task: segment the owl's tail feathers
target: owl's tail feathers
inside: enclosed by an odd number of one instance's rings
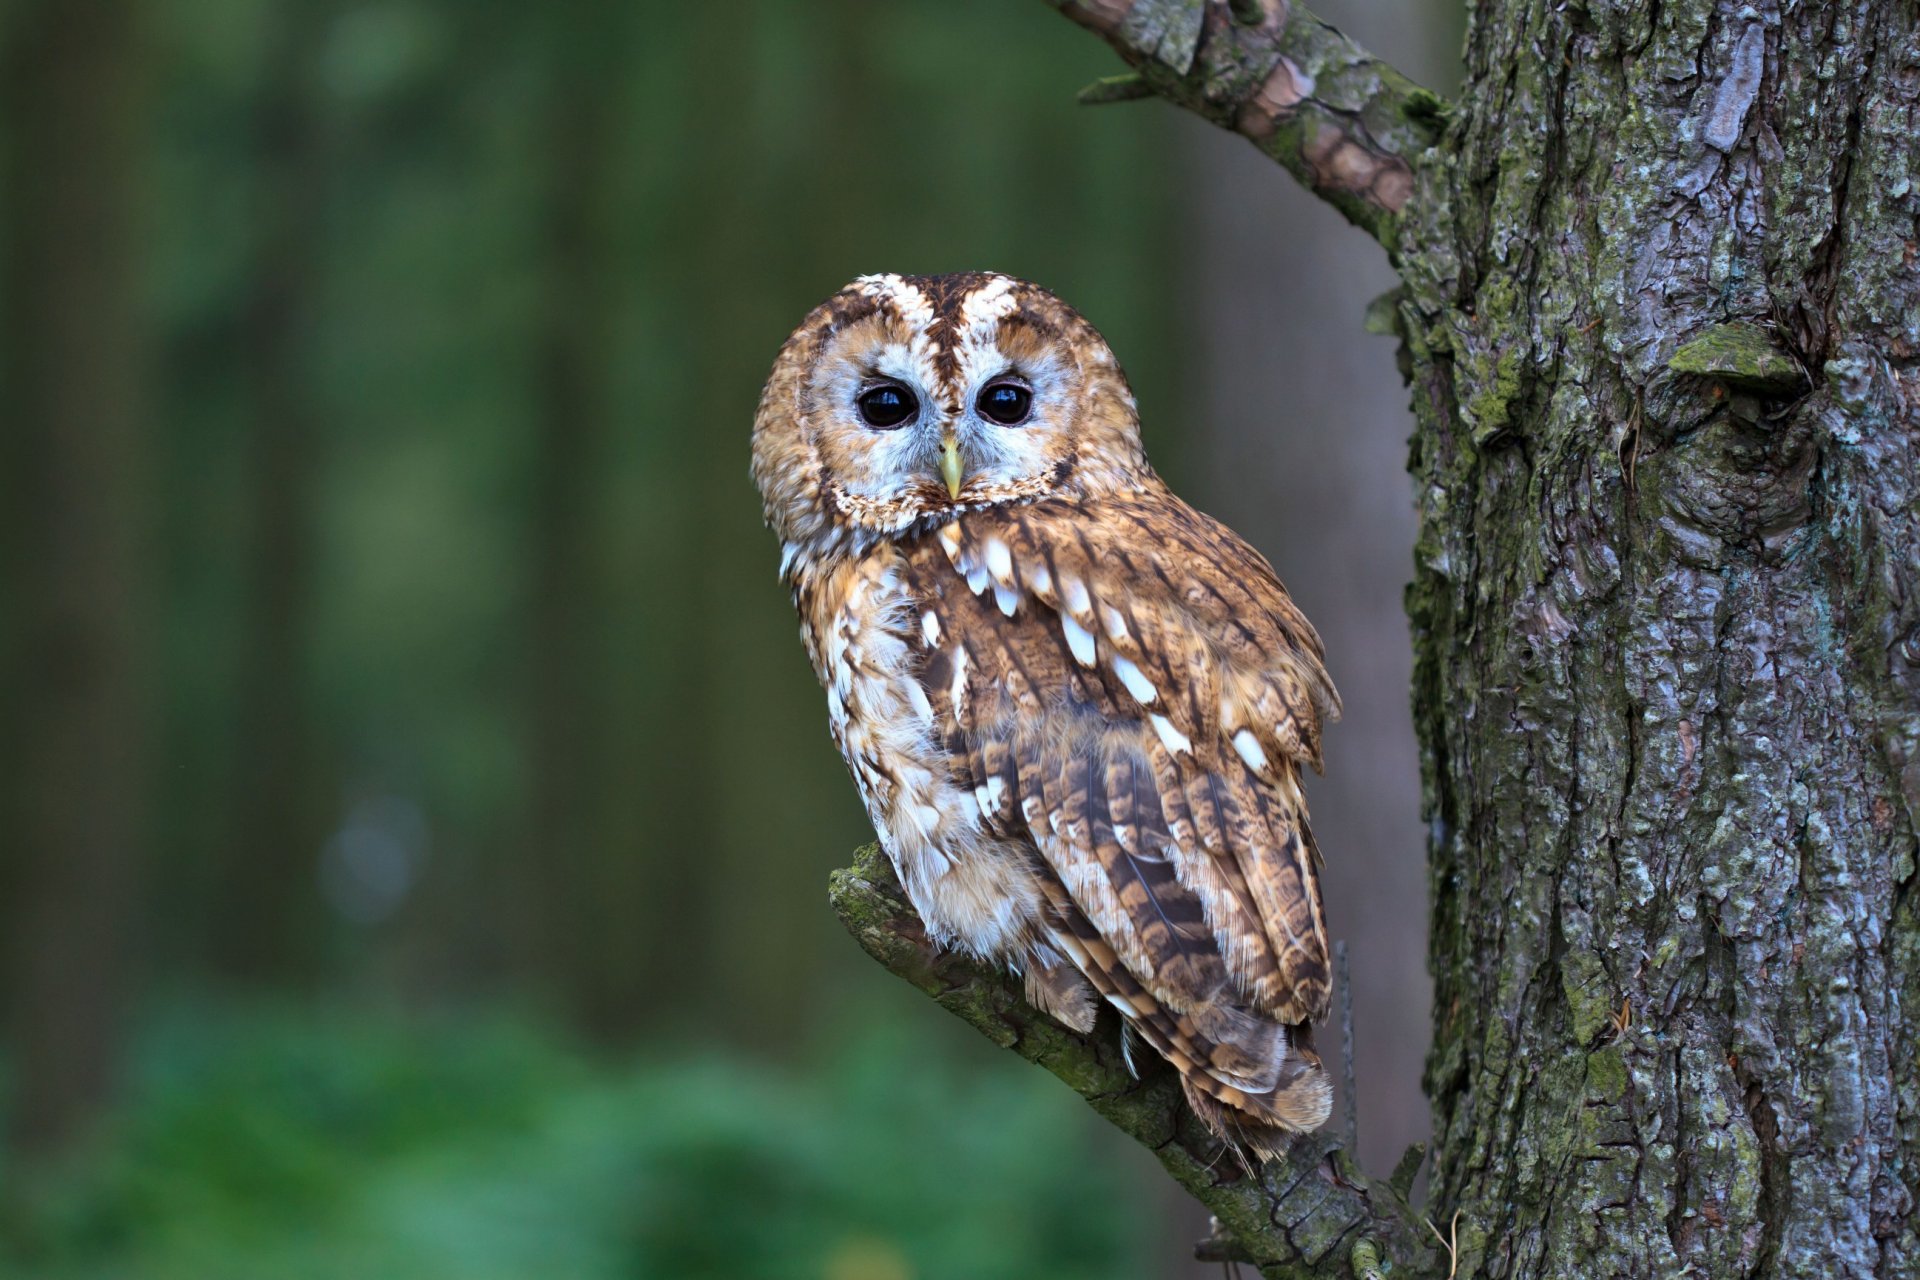
[[[1331,1111],[1332,1085],[1317,1055],[1306,1043],[1292,1045],[1271,1089],[1256,1093],[1224,1083],[1203,1069],[1181,1070],[1181,1080],[1189,1105],[1206,1127],[1224,1142],[1243,1151],[1249,1150],[1266,1159],[1282,1155],[1295,1134],[1312,1131],[1324,1123]]]
[[[1054,948],[1042,945],[1034,948],[1027,957],[1023,975],[1026,998],[1029,1002],[1067,1027],[1082,1034],[1092,1033],[1095,1025],[1097,1002],[1095,990],[1075,966]]]
[[[1083,1034],[1093,1025],[1094,991],[1117,1007],[1133,1030],[1180,1073],[1185,1093],[1195,1113],[1211,1131],[1244,1155],[1249,1150],[1268,1158],[1287,1148],[1289,1135],[1319,1128],[1331,1113],[1331,1086],[1305,1024],[1289,1025],[1237,1006],[1224,990],[1182,1012],[1160,1002],[1122,966],[1112,949],[1079,916],[1085,935],[1061,929],[1049,934],[1052,952],[1034,952],[1025,971],[1029,1001]],[[1054,961],[1055,952],[1068,963]]]

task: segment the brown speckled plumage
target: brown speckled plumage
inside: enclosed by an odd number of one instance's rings
[[[1258,552],[1171,493],[1144,460],[1131,392],[1099,334],[1050,293],[1000,275],[862,278],[814,312],[781,352],[755,424],[754,465],[838,742],[899,876],[934,938],[1024,972],[1029,998],[1068,1025],[1089,1032],[1101,998],[1181,1074],[1196,1110],[1225,1136],[1259,1150],[1325,1119],[1330,1091],[1308,1034],[1329,1003],[1328,948],[1299,768],[1318,763],[1320,727],[1338,708],[1317,637]],[[907,388],[919,414],[897,430],[866,426],[854,402],[878,378]],[[1033,391],[1030,419],[999,426],[974,405],[982,386],[1011,377]],[[943,440],[967,459],[963,479],[951,493],[937,466]]]

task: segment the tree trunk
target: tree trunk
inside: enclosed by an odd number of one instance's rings
[[[1390,1260],[1405,1272],[1465,1276],[1906,1276],[1920,1267],[1915,1200],[1920,1167],[1920,926],[1913,886],[1920,799],[1920,140],[1920,12],[1911,3],[1480,3],[1473,12],[1462,100],[1448,108],[1298,7],[1254,0],[1054,0],[1126,56],[1138,76],[1100,99],[1156,93],[1248,136],[1383,244],[1404,281],[1373,315],[1400,335],[1415,406],[1414,706],[1429,823],[1435,1023],[1425,1085],[1436,1116],[1429,1201],[1418,1215],[1404,1205],[1405,1178],[1371,1182],[1319,1136],[1230,1196],[1184,1168],[1195,1155],[1157,1130],[1156,1149],[1270,1275],[1361,1275]],[[842,880],[838,902],[868,948],[909,974],[911,928],[882,911],[884,884]],[[1036,1045],[1024,1022],[1009,1040],[1115,1111],[1097,1043]],[[959,1010],[991,1032],[1009,1019]]]
[[[612,68],[624,26],[598,23],[581,3],[561,4],[535,31],[548,40],[543,130],[545,164],[542,233],[547,286],[542,301],[537,393],[539,414],[532,470],[534,508],[529,613],[529,705],[530,855],[520,860],[535,913],[536,955],[544,957],[548,980],[588,1031],[609,1042],[629,1036],[646,1006],[640,931],[629,928],[616,909],[632,895],[609,892],[608,878],[622,869],[595,857],[596,797],[605,726],[594,632],[599,471],[609,422],[602,371],[609,366],[612,312],[605,205],[618,82]]]
[[[312,339],[325,193],[316,65],[328,15],[325,0],[293,0],[275,7],[254,125],[257,242],[241,340],[251,383],[247,498],[251,533],[247,554],[246,643],[240,655],[235,814],[212,939],[217,961],[229,975],[253,983],[308,981],[318,968],[320,939],[315,903],[315,868],[325,827],[324,794],[315,794],[318,759],[309,704],[308,652],[320,411],[307,365]]]
[[[17,629],[7,785],[14,814],[4,839],[19,851],[6,910],[8,964],[4,984],[11,1075],[8,1150],[35,1160],[57,1154],[80,1136],[110,1087],[129,979],[130,932],[138,873],[144,720],[137,667],[144,532],[142,494],[146,405],[136,246],[140,200],[134,165],[140,123],[138,6],[114,0],[41,0],[14,13],[2,78],[8,139],[4,297],[8,375],[3,409],[16,469],[7,478],[15,543],[11,579]]]
[[[1408,296],[1399,309],[1421,425],[1412,453],[1421,522],[1409,608],[1416,640],[1415,704],[1430,821],[1436,1023],[1426,1082],[1437,1121],[1435,1202],[1460,1216],[1463,1275],[1893,1276],[1920,1266],[1913,1201],[1920,1149],[1915,1043],[1920,967],[1913,887],[1920,666],[1915,486],[1920,479],[1920,285],[1914,270],[1920,148],[1920,33],[1912,4],[1738,5],[1691,0],[1641,8],[1487,6],[1468,38],[1469,82],[1440,151],[1426,160],[1400,243]]]

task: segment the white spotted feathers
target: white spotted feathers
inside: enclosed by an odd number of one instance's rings
[[[1317,862],[1298,773],[1319,763],[1320,728],[1338,711],[1319,641],[1264,560],[1233,533],[1177,499],[1146,464],[1133,397],[1105,341],[1060,299],[1013,277],[975,273],[947,276],[866,275],[814,311],[782,348],[756,418],[752,465],[839,746],[899,878],[934,942],[1001,963],[1022,976],[1028,999],[1075,1031],[1097,1035],[1096,1009],[1114,1008],[1132,1036],[1179,1072],[1193,1109],[1224,1138],[1265,1153],[1326,1119],[1331,1092],[1307,1032],[1326,1011],[1331,976]],[[877,420],[861,405],[879,386],[892,410]]]

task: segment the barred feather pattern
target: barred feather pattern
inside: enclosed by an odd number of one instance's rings
[[[1145,463],[1132,396],[1099,334],[1051,294],[1006,276],[864,277],[821,306],[782,349],[755,425],[754,468],[839,745],[876,829],[932,939],[1021,972],[1029,1000],[1068,1026],[1090,1033],[1101,1003],[1180,1074],[1195,1112],[1230,1142],[1265,1153],[1326,1120],[1331,1093],[1310,1035],[1330,1003],[1329,949],[1300,769],[1319,766],[1321,727],[1339,711],[1319,640],[1264,559],[1228,529],[1179,500]],[[851,406],[875,377],[912,390],[920,415],[896,431],[862,425]],[[1002,430],[971,409],[982,385],[1011,376],[1032,389],[1032,418]],[[964,459],[956,476],[939,475],[941,450]]]
[[[1325,1120],[1330,1093],[1308,1035],[1329,1004],[1328,952],[1314,847],[1298,782],[1299,766],[1317,761],[1320,724],[1338,707],[1315,636],[1264,561],[1229,531],[1159,487],[1089,504],[1054,500],[963,514],[917,539],[876,549],[865,579],[886,585],[899,652],[878,665],[903,664],[925,709],[900,716],[927,727],[911,746],[879,745],[877,703],[893,677],[838,680],[863,700],[858,722],[837,713],[837,734],[910,893],[946,940],[1024,967],[1029,995],[1071,1027],[1091,1027],[1089,987],[1181,1072],[1199,1110],[1227,1136],[1265,1150],[1262,1129],[1309,1130]],[[939,858],[913,857],[926,822],[904,814],[902,808],[949,816]],[[955,862],[992,857],[991,891],[960,894]],[[997,918],[983,941],[979,898],[1018,900],[1022,926]],[[936,879],[923,874],[930,861],[950,870]]]

